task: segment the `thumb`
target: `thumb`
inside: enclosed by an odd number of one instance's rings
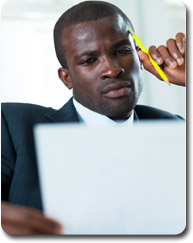
[[[151,63],[149,58],[148,55],[141,50],[140,50],[137,52],[140,60],[143,64],[144,69],[145,69],[160,79],[160,77],[156,70]]]
[[[148,55],[141,50],[140,50],[137,52],[140,60],[143,64],[144,66],[145,67],[148,63],[151,64],[149,59]]]
[[[140,50],[137,52],[140,60],[143,64],[143,67],[148,71],[152,73],[154,73],[154,67],[153,67],[147,54],[141,50]]]

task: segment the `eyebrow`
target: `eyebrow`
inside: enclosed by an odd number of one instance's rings
[[[97,54],[97,51],[95,50],[91,51],[86,51],[79,54],[75,56],[75,59],[82,58],[80,57],[87,56],[93,56]]]
[[[117,48],[123,45],[131,45],[130,41],[128,40],[130,39],[124,39],[126,40],[122,40],[114,44],[113,44],[112,48],[116,49]]]
[[[92,50],[90,51],[86,51],[79,54],[75,56],[75,59],[78,59],[84,56],[93,56],[97,54],[99,52],[96,50]],[[124,40],[122,40],[112,45],[112,49],[115,49],[123,45],[129,45],[127,44],[131,45],[130,41],[126,39]]]

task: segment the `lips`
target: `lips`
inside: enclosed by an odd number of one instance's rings
[[[118,81],[120,82],[112,83],[111,83],[106,86],[105,87],[102,92],[106,97],[111,98],[117,98],[123,96],[128,95],[129,91],[130,91],[131,83],[127,81]]]

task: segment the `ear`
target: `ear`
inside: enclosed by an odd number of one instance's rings
[[[59,77],[68,89],[72,89],[72,84],[70,75],[68,69],[63,68],[59,68],[58,71],[58,75]]]
[[[143,68],[143,63],[141,59],[139,58],[140,65],[141,71]],[[142,49],[138,46],[136,46],[136,50],[137,52],[141,50]],[[139,56],[138,55],[138,57],[139,57]]]

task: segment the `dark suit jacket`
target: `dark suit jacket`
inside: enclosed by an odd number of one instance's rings
[[[17,103],[2,103],[2,134],[2,164],[1,168],[2,174],[2,200],[11,202],[11,203],[33,207],[42,210],[42,206],[36,162],[33,135],[33,128],[34,124],[41,123],[66,122],[79,122],[79,120],[71,98],[60,110],[55,110],[51,108],[47,108],[37,105]],[[145,106],[136,106],[134,116],[135,122],[144,119],[180,119],[180,118],[167,112],[157,109]]]

